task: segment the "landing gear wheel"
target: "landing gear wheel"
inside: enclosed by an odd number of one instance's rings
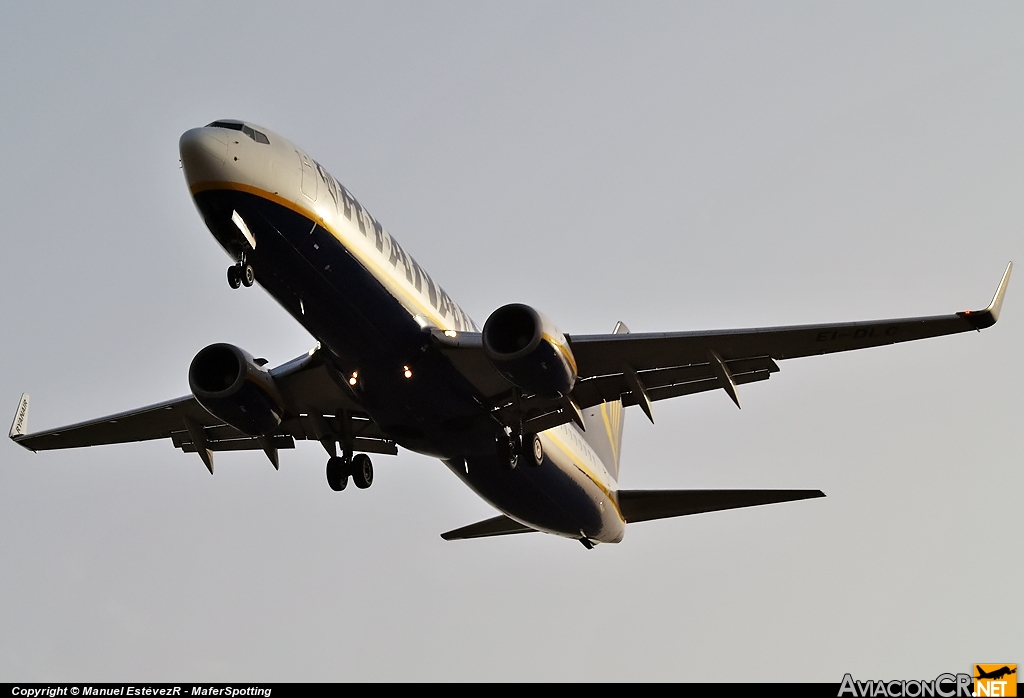
[[[327,481],[333,491],[341,491],[346,488],[348,481],[347,463],[345,459],[338,457],[330,457],[327,463],[326,470]]]
[[[242,282],[240,271],[237,265],[232,265],[227,270],[227,279],[230,287],[233,289],[239,288]]]
[[[503,432],[499,432],[496,441],[496,446],[497,456],[500,464],[511,471],[516,468],[518,464],[521,447],[521,437],[514,435],[508,435]]]
[[[524,444],[529,450],[532,457],[528,462],[535,467],[541,465],[544,459],[544,455],[543,446],[538,434],[530,434],[523,437]]]
[[[370,487],[373,481],[373,469],[371,459],[365,454],[361,453],[354,456],[352,460],[351,470],[352,480],[356,487],[361,489],[365,489]]]
[[[251,265],[245,264],[240,270],[241,283],[246,287],[252,287],[255,281],[255,276],[254,271]]]

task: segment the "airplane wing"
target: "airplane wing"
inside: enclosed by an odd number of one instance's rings
[[[738,385],[767,379],[779,369],[775,361],[885,345],[987,328],[997,321],[1013,265],[1008,265],[989,306],[979,311],[965,311],[944,315],[861,322],[821,324],[767,328],[638,334],[574,335],[567,338],[577,365],[579,379],[571,394],[571,403],[537,396],[511,397],[511,387],[487,365],[479,335],[460,334],[455,340],[438,337],[438,341],[459,370],[494,399],[496,416],[508,426],[523,420],[524,429],[540,431],[571,421],[580,421],[573,412],[619,398],[625,406],[638,404],[652,421],[651,402],[719,388],[724,389],[739,407]]]
[[[23,395],[9,436],[21,446],[33,451],[69,448],[170,438],[174,446],[186,452],[198,452],[212,473],[213,469],[212,452],[231,450],[263,450],[274,465],[278,466],[277,449],[294,448],[294,441],[310,439],[333,445],[348,429],[353,438],[353,448],[357,451],[396,454],[397,448],[365,414],[351,392],[343,388],[343,379],[323,360],[318,352],[310,352],[269,371],[284,400],[285,413],[279,431],[267,437],[251,437],[226,424],[206,411],[191,395],[129,411],[41,432],[27,433],[29,395]]]

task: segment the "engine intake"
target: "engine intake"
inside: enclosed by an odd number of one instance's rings
[[[523,304],[510,304],[495,310],[485,322],[482,335],[484,351],[494,368],[513,384],[527,392],[554,397],[570,394],[577,378],[576,363],[564,334],[545,316],[533,308]]]
[[[274,433],[281,424],[283,412],[280,403],[279,394],[268,371],[258,364],[250,354],[232,344],[213,344],[200,351],[193,360],[189,369],[189,383],[191,391],[200,405],[213,415],[227,424],[250,436],[265,436]]]

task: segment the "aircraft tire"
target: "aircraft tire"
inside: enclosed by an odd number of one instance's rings
[[[233,289],[239,288],[242,282],[241,276],[237,265],[233,265],[228,268],[227,273],[227,278],[229,286]]]
[[[345,459],[337,457],[333,457],[328,460],[326,468],[326,474],[329,485],[333,491],[342,491],[346,488],[348,481],[348,474],[346,466]]]
[[[255,274],[251,265],[245,264],[240,271],[242,285],[246,287],[252,287],[255,281]]]
[[[372,485],[373,479],[373,471],[372,462],[369,456],[363,453],[353,456],[351,467],[351,472],[353,483],[360,489],[367,489]]]
[[[528,462],[535,467],[541,465],[544,459],[544,455],[543,446],[538,434],[528,434],[523,437],[524,447],[528,448],[529,459]]]

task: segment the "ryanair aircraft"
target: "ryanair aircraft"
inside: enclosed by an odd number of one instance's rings
[[[212,344],[195,355],[188,373],[191,395],[127,412],[38,433],[27,433],[29,395],[23,395],[9,437],[33,451],[166,438],[185,452],[196,452],[212,475],[217,451],[261,450],[277,469],[280,449],[294,448],[295,440],[318,440],[327,452],[326,480],[333,490],[371,487],[374,472],[368,453],[396,455],[398,446],[438,458],[501,515],[441,535],[450,540],[540,531],[578,540],[585,546],[621,541],[627,523],[825,496],[819,490],[620,490],[617,485],[624,407],[635,405],[652,421],[654,401],[721,388],[739,406],[738,385],[769,379],[780,360],[877,346],[986,328],[996,323],[1012,267],[1008,265],[990,305],[982,311],[880,321],[737,330],[631,334],[621,321],[609,335],[567,335],[535,308],[515,303],[495,310],[480,329],[346,188],[296,145],[262,127],[226,119],[186,132],[180,139],[181,160],[188,187],[207,228],[235,262],[226,271],[230,287],[261,285],[318,341],[310,351],[274,369],[233,344]]]

